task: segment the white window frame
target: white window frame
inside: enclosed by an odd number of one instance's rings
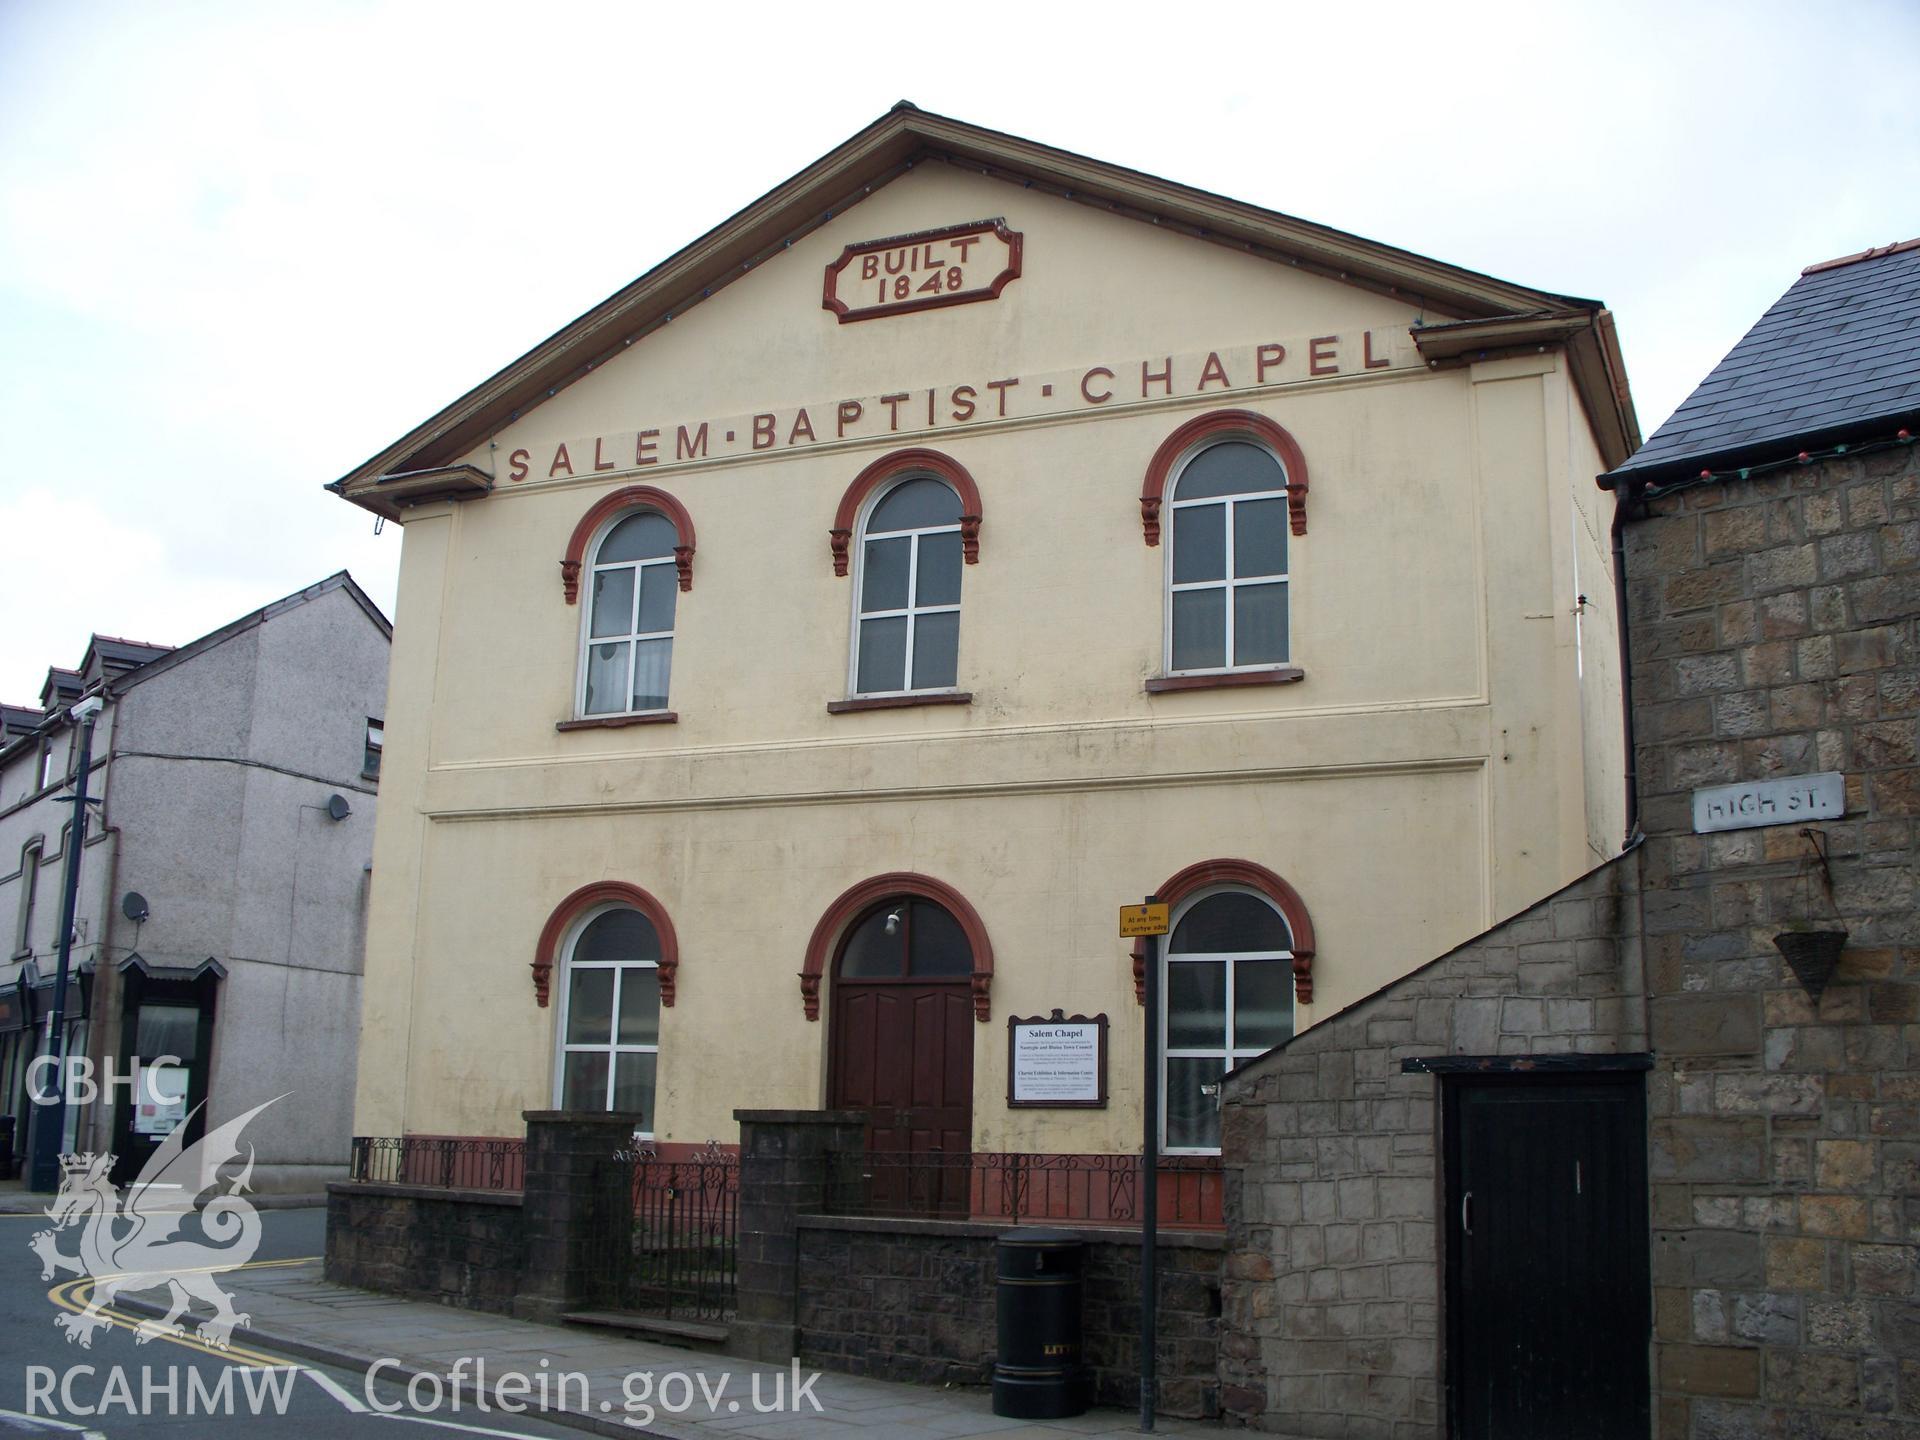
[[[905,607],[865,612],[862,608],[865,560],[869,521],[885,498],[906,483],[924,479],[939,484],[955,496],[956,509],[964,508],[957,491],[943,477],[925,472],[909,470],[876,490],[863,504],[854,535],[853,593],[850,631],[847,695],[860,699],[959,693],[958,633],[956,637],[955,681],[947,686],[911,688],[917,617],[939,613],[961,613],[962,602],[924,606],[916,604],[919,554],[921,537],[944,534],[960,535],[962,527],[958,519],[952,524],[883,531],[873,539],[910,539],[910,548]],[[859,683],[861,621],[905,617],[907,621],[907,636],[902,681],[908,688],[889,690],[860,690]],[[964,555],[962,568],[964,592]]]
[[[1169,1061],[1175,1059],[1221,1059],[1223,1074],[1267,1052],[1272,1046],[1235,1047],[1235,961],[1286,961],[1291,976],[1292,949],[1272,951],[1198,952],[1179,958],[1170,952],[1172,937],[1182,919],[1199,903],[1226,892],[1252,896],[1272,910],[1291,938],[1292,924],[1269,896],[1245,886],[1219,885],[1198,892],[1182,901],[1172,913],[1167,936],[1161,947],[1159,1063],[1159,1137],[1162,1153],[1181,1156],[1218,1156],[1221,1148],[1172,1146],[1167,1142]],[[1168,1041],[1171,1015],[1169,971],[1175,964],[1224,962],[1223,1005],[1227,1028],[1219,1047],[1170,1047]],[[1296,1026],[1298,1018],[1298,1001],[1293,1002]]]
[[[665,556],[633,561],[599,562],[599,551],[615,527],[637,514],[655,514],[672,526],[672,517],[643,505],[624,510],[609,518],[598,530],[587,552],[591,558],[584,570],[581,592],[581,617],[574,710],[577,719],[588,720],[668,713],[671,708],[673,630],[646,632],[636,630],[645,569],[664,566],[671,583],[678,585],[677,559],[671,548]],[[627,707],[620,710],[587,711],[589,652],[595,644],[624,643],[628,649]],[[623,569],[634,571],[630,628],[624,635],[592,636],[595,579],[601,572]],[[669,674],[667,703],[647,709],[632,708],[633,658],[638,642],[663,639],[669,642]],[[676,594],[675,619],[677,624],[678,607]]]
[[[38,877],[44,853],[46,838],[44,834],[36,834],[24,842],[21,853],[20,878],[22,887],[16,912],[15,933],[10,954],[16,958],[32,954],[32,925],[37,898]]]
[[[606,1093],[602,1109],[611,1111],[617,1072],[617,1057],[622,1054],[651,1054],[655,1056],[655,1112],[661,1095],[658,1039],[652,1044],[621,1044],[617,1038],[623,970],[644,969],[658,971],[658,961],[634,960],[577,962],[582,969],[615,971],[615,981],[611,999],[611,1040],[604,1044],[570,1044],[567,1039],[571,999],[571,975],[577,964],[573,955],[579,939],[594,921],[607,913],[624,910],[643,915],[651,925],[653,920],[630,905],[612,902],[594,907],[576,920],[565,943],[560,970],[551,1093],[555,1109],[565,1108],[565,1069],[569,1053],[602,1053],[609,1057]],[[654,1131],[635,1129],[635,1138],[653,1139]]]
[[[363,755],[362,777],[377,781],[383,761],[384,745],[384,722],[382,718],[368,717],[366,721]]]
[[[1250,436],[1222,435],[1210,437],[1182,458],[1168,487],[1166,534],[1163,593],[1163,668],[1167,676],[1206,675],[1265,671],[1293,664],[1292,626],[1293,616],[1290,576],[1292,537],[1287,540],[1287,570],[1268,575],[1237,577],[1234,572],[1234,507],[1238,504],[1277,499],[1285,504],[1289,491],[1285,462],[1270,446]],[[1187,500],[1179,500],[1179,485],[1187,468],[1207,450],[1224,443],[1248,444],[1268,455],[1279,469],[1284,483],[1278,488]],[[1173,593],[1217,588],[1225,592],[1224,653],[1226,665],[1174,669]],[[1269,585],[1276,583],[1287,588],[1286,654],[1280,659],[1234,664],[1235,640],[1234,590],[1242,586]],[[1208,506],[1224,506],[1224,580],[1174,582],[1173,573],[1177,511]]]

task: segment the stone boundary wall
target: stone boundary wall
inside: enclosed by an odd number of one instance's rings
[[[453,1190],[424,1186],[339,1182],[328,1185],[325,1278],[333,1283],[431,1301],[460,1308],[512,1314],[525,1253],[522,1199],[517,1192]]]
[[[1430,1075],[1401,1073],[1402,1059],[1443,1055],[1616,1054],[1646,1050],[1638,946],[1623,934],[1623,915],[1636,909],[1637,857],[1631,853],[1610,861],[1547,899],[1233,1073],[1224,1087],[1222,1121],[1227,1227],[1220,1362],[1221,1408],[1226,1423],[1293,1436],[1436,1440],[1445,1433],[1440,1368],[1438,1081]]]
[[[969,1222],[806,1216],[797,1221],[799,1352],[803,1365],[916,1383],[985,1385],[990,1380],[997,1347],[995,1238],[1010,1227]],[[1159,1249],[1160,1286],[1157,1343],[1159,1413],[1186,1418],[1212,1418],[1218,1414],[1219,1284],[1224,1237],[1211,1234],[1163,1233]],[[1088,1242],[1083,1297],[1085,1358],[1092,1375],[1095,1403],[1126,1408],[1138,1405],[1139,1239],[1137,1231],[1073,1230]]]

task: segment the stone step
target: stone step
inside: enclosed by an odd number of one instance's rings
[[[620,1330],[671,1343],[720,1346],[728,1340],[729,1327],[723,1323],[670,1318],[629,1311],[606,1310],[566,1312],[561,1317],[565,1323],[597,1328]]]

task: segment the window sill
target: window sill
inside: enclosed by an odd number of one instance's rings
[[[643,714],[606,716],[557,722],[555,729],[560,732],[568,732],[577,730],[622,728],[639,725],[677,723],[678,717],[677,712],[663,711]]]
[[[971,692],[944,692],[855,698],[826,703],[826,709],[829,714],[837,714],[864,711],[946,705],[970,705],[973,698]]]
[[[1296,683],[1304,679],[1304,671],[1298,667],[1283,666],[1257,670],[1151,677],[1145,681],[1145,691],[1150,694],[1180,691],[1205,690],[1254,685],[1272,685]]]

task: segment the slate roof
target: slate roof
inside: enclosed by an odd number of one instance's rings
[[[1808,267],[1637,453],[1603,478],[1657,481],[1729,464],[1750,463],[1887,432],[1899,421],[1920,419],[1920,238]]]

